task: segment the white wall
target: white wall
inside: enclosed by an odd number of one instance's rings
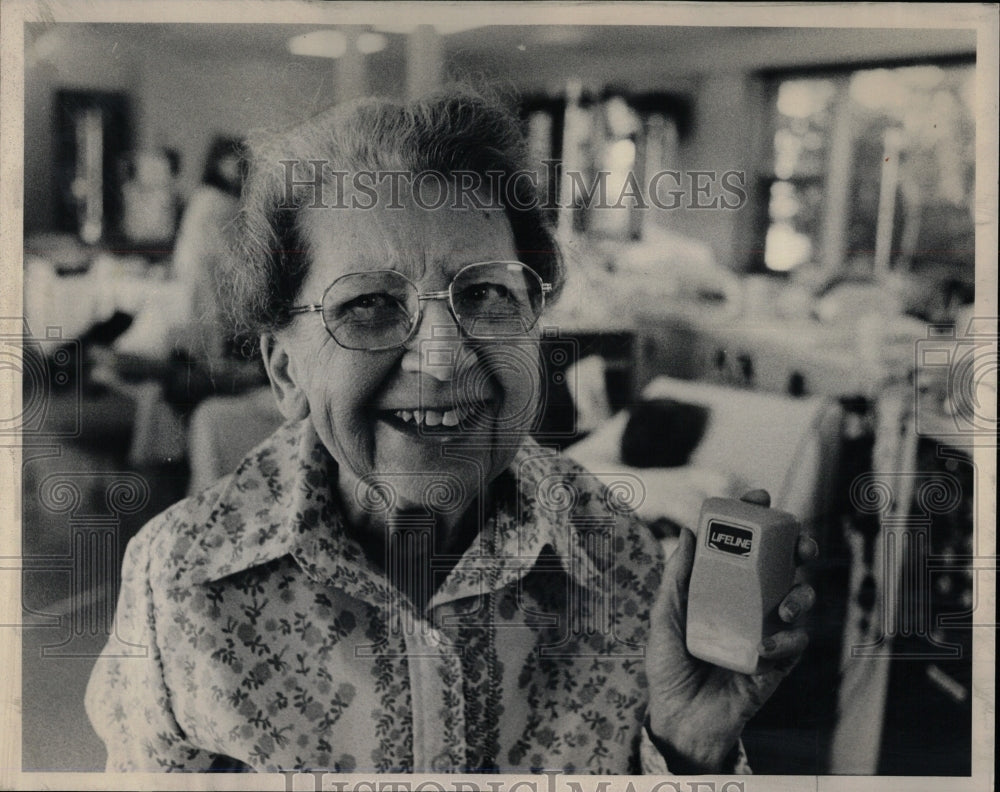
[[[188,191],[198,183],[208,148],[215,133],[241,137],[253,128],[290,124],[333,102],[334,74],[326,61],[303,64],[289,64],[250,59],[241,63],[210,59],[182,60],[169,53],[156,53],[141,65],[141,90],[137,117],[140,146],[146,148],[164,146],[176,148],[182,156],[182,187]]]
[[[279,128],[292,125],[328,107],[336,101],[337,82],[334,61],[318,58],[282,59],[250,56],[238,62],[230,59],[209,57],[184,58],[174,52],[153,52],[140,66],[141,82],[137,120],[140,137],[137,143],[146,148],[165,146],[176,148],[183,155],[182,188],[190,191],[199,181],[208,148],[214,135],[242,136],[255,129]],[[371,69],[367,79],[372,92],[393,94],[402,91],[401,78],[391,66],[386,70]]]
[[[744,268],[750,256],[747,246],[758,209],[753,199],[756,173],[760,166],[766,141],[763,133],[767,123],[761,83],[747,71],[714,72],[703,79],[696,97],[694,131],[689,140],[680,146],[678,153],[680,159],[675,168],[684,172],[699,171],[721,174],[734,171],[745,174],[744,185],[748,201],[737,209],[702,209],[685,207],[658,212],[658,219],[663,227],[710,244],[718,262],[736,269]],[[698,203],[711,202],[711,198],[701,196],[694,198]],[[726,200],[735,201],[735,195],[727,193]]]

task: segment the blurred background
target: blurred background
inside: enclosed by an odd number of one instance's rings
[[[222,327],[212,293],[213,274],[239,194],[241,140],[254,128],[290,125],[342,99],[369,94],[414,96],[456,78],[494,87],[519,113],[570,271],[566,294],[545,318],[545,413],[536,433],[602,475],[637,474],[647,490],[639,510],[666,543],[696,521],[701,499],[764,485],[780,507],[796,512],[822,547],[822,560],[806,573],[821,596],[812,619],[813,642],[802,664],[746,732],[751,764],[758,773],[968,775],[971,761],[971,627],[974,617],[971,445],[984,426],[980,385],[973,354],[996,341],[995,330],[971,323],[974,294],[975,30],[836,29],[472,24],[474,13],[438,25],[30,24],[25,27],[24,319],[4,327],[4,343],[23,342],[23,414],[24,770],[88,770],[103,767],[103,748],[87,725],[81,699],[94,654],[113,634],[118,568],[125,543],[150,516],[227,472],[279,423],[258,364]],[[602,207],[588,193],[608,194]]]

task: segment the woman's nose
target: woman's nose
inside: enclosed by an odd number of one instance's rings
[[[415,334],[406,345],[401,364],[404,371],[426,374],[442,382],[449,382],[453,380],[458,366],[462,342],[460,330],[445,301],[437,300],[429,300],[424,303],[424,308],[420,323]]]

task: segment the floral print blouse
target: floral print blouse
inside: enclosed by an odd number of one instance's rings
[[[328,482],[335,480],[336,465],[306,420],[285,425],[246,458],[235,473],[155,518],[129,543],[123,567],[115,635],[95,665],[85,700],[90,720],[108,748],[108,771],[202,771],[240,764],[259,771],[294,770],[371,771],[632,773],[667,770],[643,733],[647,693],[643,656],[650,608],[662,569],[660,546],[628,510],[628,488],[603,486],[576,464],[528,440],[496,485],[502,493],[470,548],[450,567],[424,609],[418,612],[343,530],[341,510]]]

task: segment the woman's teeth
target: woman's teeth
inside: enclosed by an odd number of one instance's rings
[[[458,408],[441,411],[428,409],[424,410],[400,410],[393,412],[396,417],[407,423],[413,423],[418,426],[423,425],[431,427],[442,425],[446,427],[457,427],[461,419]]]

